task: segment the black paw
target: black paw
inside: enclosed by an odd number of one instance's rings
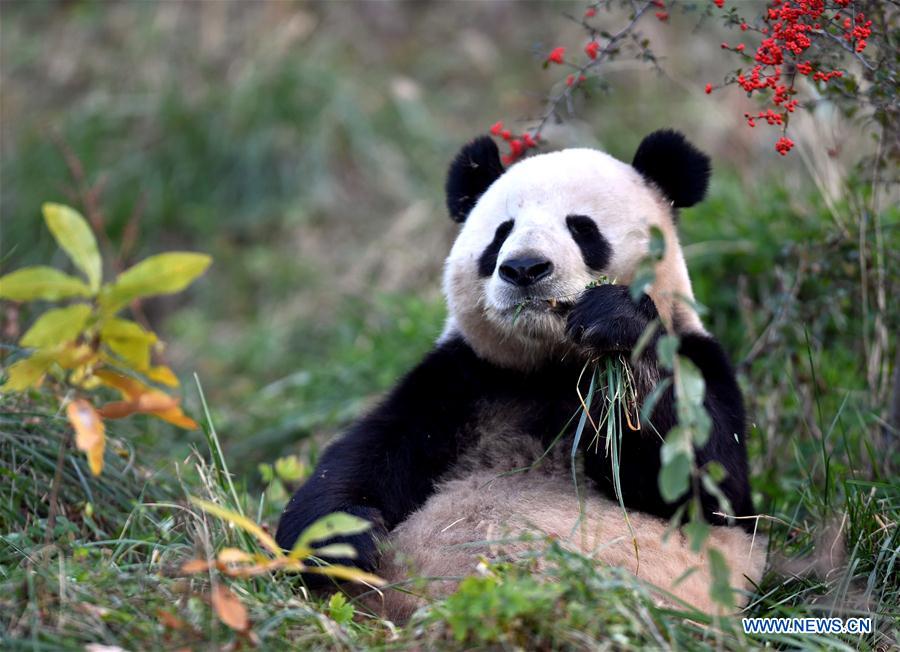
[[[360,506],[352,506],[334,510],[348,513],[365,519],[372,523],[372,527],[364,532],[347,536],[336,536],[329,539],[310,542],[318,550],[334,544],[349,544],[355,551],[355,556],[322,556],[304,561],[309,566],[339,565],[354,567],[369,572],[374,572],[379,564],[381,547],[388,537],[388,533],[380,512],[375,508]],[[318,519],[312,518],[294,522],[286,521],[283,515],[276,538],[279,544],[288,551],[305,528]],[[336,582],[329,576],[319,573],[301,573],[304,583],[310,588],[319,588]],[[303,523],[297,527],[292,527],[295,523]]]
[[[586,290],[569,314],[567,321],[567,335],[577,344],[597,352],[623,352],[632,350],[649,323],[657,317],[656,309],[650,297],[644,294],[636,303],[631,297],[629,287],[624,285],[602,285]]]

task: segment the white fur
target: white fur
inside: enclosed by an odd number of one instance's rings
[[[708,560],[708,548],[716,548],[726,557],[737,604],[745,604],[747,593],[760,581],[765,564],[766,542],[762,537],[755,539],[739,528],[713,527],[702,553],[693,553],[683,534],[672,532],[664,542],[668,526],[665,520],[630,510],[629,515],[639,553],[636,557],[632,536],[619,505],[581,487],[586,496],[582,510],[570,474],[536,476],[533,472],[500,477],[495,473],[484,471],[447,482],[417,511],[393,532],[389,550],[385,553],[379,574],[402,590],[390,588],[369,600],[369,606],[395,622],[404,623],[415,609],[432,599],[444,597],[455,591],[459,577],[473,574],[482,557],[492,561],[522,558],[538,553],[547,545],[546,534],[556,537],[564,546],[594,558],[600,564],[626,569],[641,579],[664,590],[654,597],[661,603],[679,606],[678,599],[709,614],[719,611],[709,594],[711,579]],[[691,568],[696,570],[676,585],[676,580]],[[429,578],[428,583],[407,581],[416,577]]]

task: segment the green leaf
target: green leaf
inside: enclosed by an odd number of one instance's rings
[[[315,556],[319,557],[340,558],[355,559],[357,556],[357,551],[352,545],[345,543],[334,543],[314,550]]]
[[[680,338],[676,335],[662,335],[657,342],[656,351],[659,364],[668,369],[672,369],[674,362],[674,358],[677,353],[680,342]]]
[[[296,483],[303,479],[307,474],[307,468],[297,455],[291,455],[283,457],[277,459],[274,466],[275,472],[280,479],[285,482]]]
[[[722,606],[727,610],[733,609],[734,605],[733,598],[733,592],[729,580],[730,570],[724,556],[717,548],[710,548],[708,552],[709,556],[709,562],[712,582],[710,586],[710,597],[716,603]]]
[[[342,512],[335,512],[319,519],[313,523],[302,532],[289,556],[293,556],[294,550],[307,547],[310,542],[325,540],[338,536],[347,536],[361,533],[370,529],[372,524],[365,519]]]
[[[125,271],[111,284],[103,288],[100,294],[100,305],[106,312],[115,312],[135,299],[148,296],[176,293],[184,289],[207,269],[211,262],[209,255],[186,252],[170,252],[149,257]]]
[[[665,239],[662,230],[656,225],[650,226],[648,252],[655,261],[659,261],[664,257],[665,249]]]
[[[328,603],[328,610],[330,618],[341,625],[346,625],[352,621],[354,613],[354,606],[348,603],[345,596],[341,593],[334,593],[331,597]]]
[[[42,266],[22,268],[0,278],[0,298],[16,301],[46,300],[51,301],[71,297],[87,297],[92,295],[91,289],[80,280],[50,267]]]
[[[0,388],[1,392],[22,391],[30,387],[37,387],[53,362],[53,357],[44,352],[38,352],[28,358],[18,361],[7,368],[7,380]]]
[[[691,469],[691,461],[688,455],[680,450],[661,468],[658,479],[658,483],[661,496],[668,502],[673,502],[679,498],[688,491]]]
[[[689,541],[691,550],[695,553],[700,553],[710,533],[710,526],[699,517],[695,517],[682,528]]]
[[[96,240],[90,227],[83,217],[76,211],[68,206],[52,203],[45,203],[42,207],[45,222],[59,245],[69,256],[73,262],[87,276],[92,293],[96,293],[100,287],[102,272],[102,262],[99,254]]]
[[[645,258],[639,263],[634,277],[629,287],[630,295],[633,301],[638,301],[648,288],[655,280],[656,276],[655,267],[655,263],[649,258]]]
[[[35,348],[51,346],[64,343],[73,340],[80,334],[91,315],[92,310],[90,305],[81,303],[62,308],[50,310],[41,315],[26,333],[21,338],[20,345]]]

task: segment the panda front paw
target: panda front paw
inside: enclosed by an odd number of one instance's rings
[[[620,285],[602,285],[585,291],[568,315],[566,331],[571,340],[578,345],[597,353],[610,352],[622,352],[632,350],[650,322],[658,316],[653,300],[645,294],[636,302],[631,298],[629,286]]]
[[[326,540],[312,542],[318,550],[334,544],[348,544],[355,550],[355,556],[351,557],[323,556],[304,562],[311,566],[339,565],[355,567],[368,572],[374,572],[380,560],[381,547],[388,537],[388,533],[380,511],[372,507],[353,506],[337,510],[363,518],[373,524],[371,528],[362,533],[346,536],[336,536]],[[292,546],[302,532],[302,528],[295,532],[289,526],[280,528],[275,540],[286,549]],[[327,575],[319,573],[302,573],[302,577],[308,588],[319,588],[335,582]]]

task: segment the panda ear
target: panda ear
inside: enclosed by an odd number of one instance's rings
[[[459,223],[464,222],[477,201],[493,182],[505,172],[497,146],[490,136],[482,136],[465,145],[456,156],[450,166],[445,187],[447,205],[451,219]]]
[[[673,203],[676,208],[693,206],[704,198],[707,190],[711,169],[709,157],[688,142],[682,134],[673,130],[658,130],[645,137],[639,146],[632,163],[633,167],[647,179],[655,184]]]

